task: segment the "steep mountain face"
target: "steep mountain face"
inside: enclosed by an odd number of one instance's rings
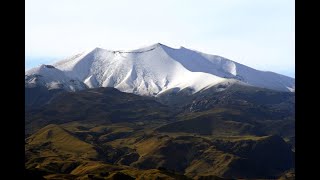
[[[184,48],[174,49],[158,43],[144,48],[130,51],[111,51],[98,48],[87,52],[81,53],[70,58],[57,62],[52,66],[44,65],[39,68],[32,69],[26,72],[26,87],[35,84],[35,77],[41,80],[37,83],[50,88],[63,88],[70,91],[79,90],[85,88],[80,82],[83,82],[88,88],[107,87],[114,87],[121,91],[150,96],[156,96],[169,91],[175,92],[187,89],[192,93],[223,83],[239,83],[281,91],[294,91],[295,86],[293,78],[270,72],[265,72],[259,71],[219,56],[210,55]]]
[[[205,73],[201,72],[193,72],[189,71],[167,54],[163,45],[157,44],[152,46],[132,51],[125,52],[123,51],[110,51],[97,48],[91,52],[54,64],[54,66],[63,71],[69,76],[81,80],[91,88],[102,87],[114,87],[124,92],[128,92],[143,95],[153,96],[173,88],[180,90],[188,87],[192,89],[196,92],[208,86],[214,85],[218,83],[226,80],[226,79]],[[206,79],[206,81],[201,80]]]

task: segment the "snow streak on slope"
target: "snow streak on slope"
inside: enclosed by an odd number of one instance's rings
[[[242,82],[244,84],[260,87],[283,91],[294,91],[294,79],[276,73],[259,71],[219,56],[205,54],[200,52],[187,49],[182,47],[179,49],[174,49],[158,43],[150,46],[130,51],[113,51],[96,48],[91,51],[84,52],[72,57],[54,64],[57,69],[54,71],[59,71],[58,75],[49,75],[50,78],[44,80],[46,84],[54,82],[55,76],[61,84],[66,83],[66,87],[71,86],[67,82],[69,79],[78,80],[77,82],[83,82],[88,88],[105,87],[114,87],[124,92],[128,92],[142,95],[155,96],[164,92],[170,89],[179,90],[189,88],[194,93],[206,88],[225,82],[236,83]],[[26,73],[31,74],[31,70]]]

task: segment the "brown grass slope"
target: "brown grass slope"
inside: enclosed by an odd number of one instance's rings
[[[142,97],[126,93],[110,88],[101,88],[57,95],[46,105],[40,108],[26,111],[26,169],[37,176],[43,176],[48,179],[140,179],[217,179],[224,178],[237,179],[241,178],[260,179],[294,178],[294,119],[292,104],[294,104],[294,95],[290,94],[251,88],[240,90],[230,88],[224,91],[212,93],[208,91],[189,98],[179,100],[180,106],[176,108],[163,105],[151,98]]]
[[[141,132],[145,129],[131,131],[136,127],[132,125],[130,130],[127,125],[99,126],[94,127],[84,124],[80,127],[78,123],[69,123],[62,125],[49,125],[41,129],[27,139],[26,143],[26,165],[27,169],[40,170],[52,174],[70,174],[80,177],[90,174],[95,175],[102,173],[107,169],[111,174],[120,171],[135,178],[138,178],[147,172],[153,174],[148,170],[155,169],[160,169],[173,174],[184,174],[186,177],[195,178],[215,176],[227,178],[278,178],[287,170],[294,168],[294,160],[293,153],[290,146],[279,136],[210,136],[193,135],[174,133],[160,133],[156,131],[146,134]],[[116,132],[131,132],[130,135],[114,137],[106,141],[101,141],[101,138]],[[165,176],[163,172],[161,175],[156,175],[155,177]],[[70,131],[66,130],[68,126]]]

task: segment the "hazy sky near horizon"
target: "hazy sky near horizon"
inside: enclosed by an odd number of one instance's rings
[[[211,54],[219,55],[257,69],[271,71],[294,77],[295,73],[295,38],[295,24],[294,0],[134,0],[53,0],[27,0],[26,5],[25,47],[26,51],[26,69],[65,58],[85,50],[97,47],[113,50],[128,49],[136,49],[140,47],[150,45],[158,42],[177,49],[181,46]]]

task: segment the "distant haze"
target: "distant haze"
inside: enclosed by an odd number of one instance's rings
[[[82,51],[96,47],[113,50],[126,49],[136,49],[140,47],[150,45],[158,42],[176,48],[182,46],[211,54],[218,55],[260,70],[272,71],[289,76],[294,77],[295,58],[294,53],[295,43],[294,0],[267,0],[263,1],[251,0],[165,0],[158,1],[144,0],[107,0],[93,0],[89,1],[83,0],[27,0],[26,5],[26,69],[36,66],[53,62],[75,54]]]

